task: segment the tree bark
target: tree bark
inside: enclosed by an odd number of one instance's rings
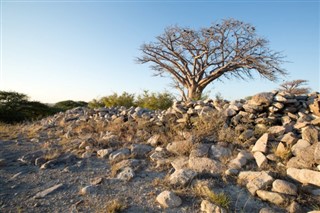
[[[202,95],[203,89],[204,88],[197,86],[199,85],[194,85],[192,86],[187,88],[188,92],[187,98],[189,98],[186,100],[200,100]]]

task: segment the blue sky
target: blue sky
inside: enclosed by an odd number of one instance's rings
[[[145,42],[154,41],[156,36],[162,33],[165,27],[176,24],[197,29],[206,26],[215,21],[232,17],[252,24],[257,28],[257,33],[270,41],[270,47],[277,51],[282,51],[288,62],[282,65],[290,74],[286,80],[304,79],[309,81],[309,86],[315,91],[320,91],[319,50],[319,1],[161,1],[43,1],[29,1],[1,0],[1,59],[0,90],[8,90],[21,92],[29,95],[31,99],[49,103],[70,99],[87,101],[117,92],[124,92],[139,93],[146,89],[157,92],[166,90],[175,93],[173,89],[169,87],[171,81],[167,78],[153,77],[149,66],[135,63],[135,58],[140,56],[139,48]],[[245,81],[235,79],[215,82],[207,88],[212,97],[219,91],[225,99],[240,99],[264,91],[270,91],[277,88],[281,82],[274,83],[257,77],[255,80]]]

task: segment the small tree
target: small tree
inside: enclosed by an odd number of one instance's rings
[[[255,71],[261,76],[275,82],[280,75],[284,75],[287,73],[280,66],[283,56],[278,52],[274,51],[268,48],[269,43],[266,39],[259,37],[256,33],[255,27],[247,23],[232,19],[227,19],[219,23],[215,23],[208,27],[197,30],[175,26],[166,28],[163,34],[156,37],[156,41],[143,44],[141,48],[142,56],[137,59],[138,63],[151,63],[151,69],[155,71],[155,75],[160,75],[169,74],[173,81],[173,86],[179,90],[183,99],[199,99],[204,89],[212,82],[222,77],[228,78],[233,77],[244,79],[245,77],[252,78]]]
[[[308,94],[310,92],[310,88],[308,87],[303,87],[307,85],[308,81],[307,80],[303,80],[299,79],[297,80],[290,81],[284,82],[284,83],[280,85],[279,91],[283,91],[292,94],[299,95]]]

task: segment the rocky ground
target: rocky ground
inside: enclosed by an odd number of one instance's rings
[[[249,100],[244,100],[229,102],[221,100],[210,100],[184,103],[178,101],[167,111],[151,111],[139,108],[126,109],[122,107],[95,109],[77,108],[36,122],[20,125],[1,127],[0,136],[0,212],[313,212],[320,210],[320,144],[319,140],[320,118],[320,97],[316,93],[303,96],[274,92],[257,94]]]

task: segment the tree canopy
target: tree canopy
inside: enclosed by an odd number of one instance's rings
[[[228,78],[233,77],[244,79],[253,78],[255,72],[261,76],[272,81],[276,81],[281,75],[287,75],[286,71],[281,66],[284,57],[280,52],[274,51],[269,48],[269,41],[264,38],[257,35],[255,27],[248,23],[233,19],[226,19],[198,30],[176,26],[172,26],[165,29],[164,33],[156,37],[156,41],[143,44],[141,48],[142,55],[137,58],[138,63],[150,63],[151,70],[155,71],[155,75],[164,76],[167,74],[173,79],[173,86],[181,92],[183,100],[200,99],[203,91],[210,83],[222,77]]]

